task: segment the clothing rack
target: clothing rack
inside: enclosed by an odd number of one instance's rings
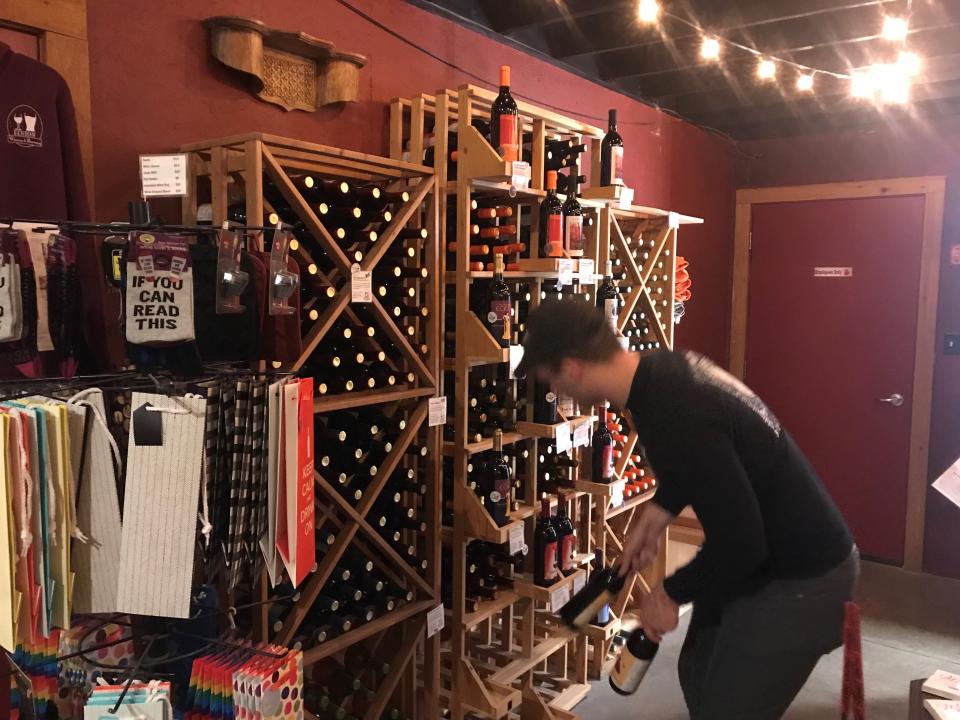
[[[40,228],[44,230],[68,229],[80,232],[95,233],[107,232],[112,233],[121,233],[135,231],[163,231],[183,233],[206,233],[218,231],[221,227],[214,225],[187,225],[150,223],[144,224],[122,223],[98,223],[62,220],[52,220],[4,217],[0,219],[0,226],[12,227],[13,223],[32,224],[46,227]],[[277,226],[249,225],[239,225],[231,223],[227,229],[254,232],[264,232],[277,230]],[[281,230],[290,225],[280,223]]]

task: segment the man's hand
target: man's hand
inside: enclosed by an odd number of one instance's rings
[[[654,502],[647,503],[639,520],[635,522],[628,535],[624,544],[623,552],[620,562],[619,574],[624,577],[632,570],[639,571],[653,562],[658,555],[661,538],[665,529],[673,519],[672,515]]]
[[[675,629],[679,621],[679,607],[667,594],[661,585],[656,586],[651,593],[642,595],[639,601],[639,605],[641,624],[646,635],[652,640],[657,643],[661,642],[663,635]]]

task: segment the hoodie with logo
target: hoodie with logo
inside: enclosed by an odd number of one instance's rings
[[[35,220],[88,220],[89,214],[73,101],[68,87],[62,76],[53,69],[31,58],[12,51],[9,46],[0,42],[0,218],[11,217]]]

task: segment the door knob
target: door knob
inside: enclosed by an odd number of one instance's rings
[[[895,393],[885,398],[880,398],[880,402],[887,403],[895,407],[899,407],[903,405],[904,401],[904,396],[898,393]]]

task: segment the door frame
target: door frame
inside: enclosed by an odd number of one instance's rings
[[[911,414],[904,558],[904,568],[915,571],[922,570],[929,441],[936,339],[936,324],[942,249],[942,232],[945,180],[944,176],[928,176],[868,181],[741,189],[736,192],[734,255],[731,306],[730,371],[739,378],[744,379],[746,360],[749,278],[753,204],[760,204],[822,200],[923,195],[925,200],[920,259],[921,266]]]
[[[96,217],[94,203],[93,142],[91,107],[91,92],[87,22],[87,0],[0,0],[0,25],[38,36],[40,61],[59,72],[68,85],[73,99],[87,194],[91,217]]]

